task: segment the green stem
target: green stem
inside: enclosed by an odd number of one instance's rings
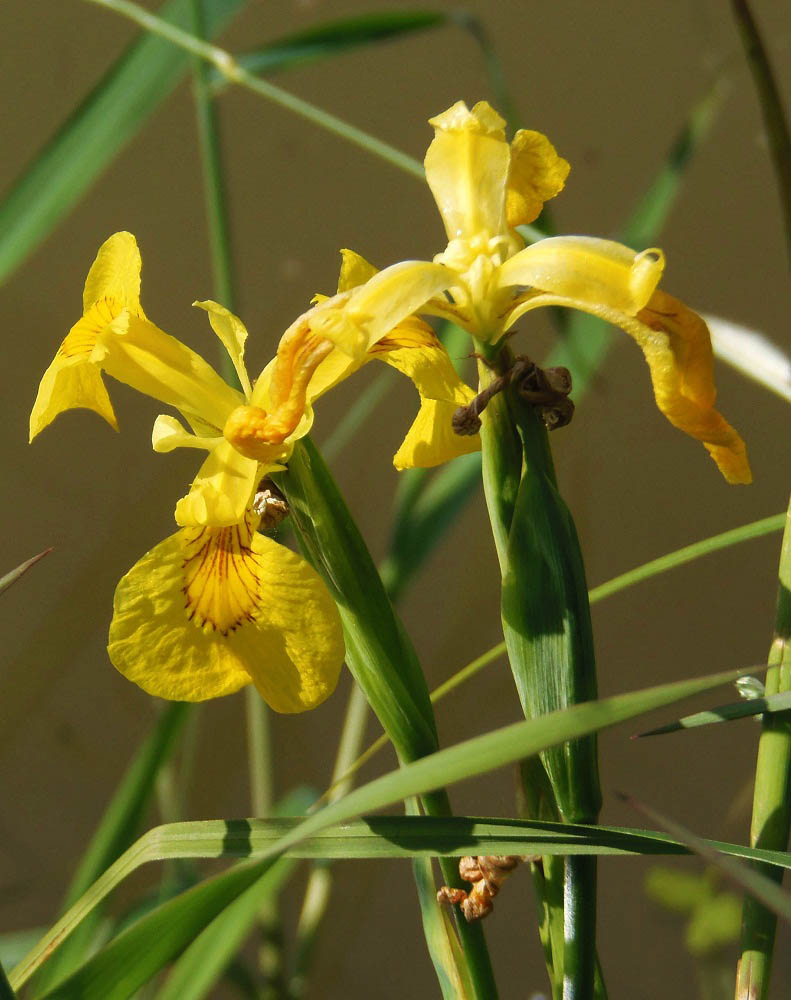
[[[763,718],[757,758],[750,843],[754,847],[786,850],[791,826],[791,796],[788,789],[791,776],[791,715],[787,713],[771,713]],[[737,1000],[764,1000],[768,994],[776,925],[776,915],[750,896],[746,896],[743,906],[741,957],[738,964],[736,994]],[[791,690],[791,509],[790,505],[781,550],[778,593],[775,621],[775,635],[769,654],[770,667],[766,676],[766,694],[770,695]],[[768,876],[780,884],[783,872],[771,866],[758,866]]]
[[[422,179],[425,175],[421,163],[392,146],[375,138],[337,117],[250,73],[242,67],[230,53],[164,21],[130,0],[87,0],[90,2],[113,11],[131,20],[153,34],[160,36],[214,66],[229,82],[248,89],[317,126],[336,135],[395,166],[407,173]]]
[[[502,574],[502,623],[510,663],[525,716],[531,718],[596,698],[595,658],[584,569],[574,522],[559,493],[547,433],[536,410],[521,400],[513,381],[488,403],[482,429],[484,487]],[[557,954],[557,935],[543,938],[553,946],[549,969],[555,994],[562,984],[562,996],[568,1000],[592,999],[595,988],[596,861],[592,857],[565,864],[563,875],[563,954]],[[567,822],[595,822],[601,802],[595,738],[588,738],[543,751],[541,758],[559,814]],[[482,344],[480,348],[486,360],[479,365],[482,388],[491,386],[496,376],[512,371],[514,360],[509,350]],[[551,878],[544,876],[545,897],[542,902],[550,926],[557,926],[555,872]]]
[[[746,0],[732,0],[732,8],[757,90],[774,165],[786,235],[788,253],[791,260],[791,134],[786,120],[778,87],[759,31]]]

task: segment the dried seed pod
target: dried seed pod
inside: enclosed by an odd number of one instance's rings
[[[547,368],[543,370],[546,381],[550,389],[562,396],[566,396],[572,391],[572,378],[571,373],[568,368],[560,366]]]
[[[567,397],[562,397],[550,405],[543,407],[541,411],[543,420],[547,430],[551,431],[557,429],[570,423],[574,413],[574,403]]]
[[[459,860],[459,871],[462,878],[472,884],[470,891],[444,886],[437,893],[438,903],[460,904],[465,919],[469,922],[483,918],[493,910],[493,900],[505,880],[521,861],[534,861],[534,856],[465,856]]]

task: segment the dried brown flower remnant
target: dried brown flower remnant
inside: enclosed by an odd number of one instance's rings
[[[521,861],[531,861],[537,859],[532,856],[492,856],[463,856],[459,862],[459,871],[462,878],[473,885],[470,891],[444,886],[439,889],[437,897],[439,903],[459,904],[468,923],[483,918],[493,910],[493,899],[499,891],[502,884]]]

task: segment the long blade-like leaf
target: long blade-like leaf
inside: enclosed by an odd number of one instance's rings
[[[153,110],[172,90],[189,67],[189,56],[161,39],[146,35],[131,45],[27,167],[0,204],[0,284],[32,252],[98,177],[121,149],[136,133]],[[246,0],[203,0],[208,37],[216,36]],[[191,0],[171,0],[161,8],[161,16],[171,23],[186,26],[191,23]]]
[[[787,691],[764,698],[756,698],[730,703],[689,715],[670,723],[636,735],[639,738],[663,734],[753,716],[791,710],[791,692]]]
[[[367,14],[335,20],[277,40],[255,51],[243,53],[237,57],[238,63],[250,72],[258,74],[272,73],[288,67],[303,65],[336,55],[348,50],[457,22],[451,13],[430,10],[400,11],[395,10]],[[213,69],[211,76],[218,90],[229,82]]]
[[[263,861],[281,854],[327,827],[436,788],[472,777],[536,754],[547,747],[591,733],[734,680],[739,672],[733,671],[679,682],[581,705],[496,730],[410,763],[363,786],[300,823],[265,852]],[[23,984],[52,951],[67,938],[88,912],[130,873],[145,862],[162,856],[162,843],[173,833],[166,828],[149,832],[120,858],[46,935],[12,973],[11,982],[16,989]],[[221,895],[225,890],[216,890],[224,900],[206,919],[206,923],[225,905],[264,872],[262,867],[247,878],[241,876],[235,893],[228,897]],[[182,947],[198,932],[190,922],[191,936],[184,939]],[[187,849],[191,839],[188,835],[183,848]],[[224,841],[214,856],[220,856]]]
[[[52,552],[52,548],[48,548],[27,560],[0,578],[0,594],[12,585],[34,565],[43,558]]]

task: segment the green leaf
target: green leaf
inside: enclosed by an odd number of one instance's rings
[[[775,869],[769,869],[775,877],[771,878],[755,867],[748,866],[722,852],[712,843],[702,839],[675,821],[664,816],[652,808],[628,796],[620,796],[639,812],[665,830],[678,842],[713,866],[774,914],[791,923],[791,894],[784,892],[777,883],[783,873]],[[775,854],[786,853],[784,868],[791,864],[791,855],[784,852],[771,852]]]
[[[236,900],[252,884],[268,874],[276,883],[283,877],[288,866],[266,860],[258,863],[238,866],[230,872],[206,881],[158,907],[117,937],[69,977],[44,996],[47,1000],[126,1000],[187,946],[210,922],[213,918]]]
[[[323,830],[373,810],[380,809],[435,788],[454,783],[534,755],[549,746],[577,738],[736,679],[737,672],[729,672],[678,682],[576,706],[538,719],[516,723],[437,752],[368,783],[297,824],[263,852],[264,862],[295,847]],[[91,909],[142,863],[167,857],[217,857],[233,853],[251,855],[257,833],[279,821],[267,821],[264,829],[254,821],[175,824],[149,831],[99,878],[86,895],[65,914],[13,972],[11,981],[16,989],[26,981],[34,970],[61,944]],[[222,889],[208,889],[212,899],[223,897],[206,922],[264,872],[259,867],[247,876],[239,875],[235,891],[226,897]],[[557,835],[565,837],[558,853],[573,853],[574,827],[564,824],[557,826]],[[742,856],[762,858],[775,864],[788,862],[789,855],[736,849]],[[553,838],[545,838],[545,825],[534,853],[548,853]],[[527,853],[531,851],[509,850],[498,840],[498,851],[481,849],[472,853]],[[461,842],[457,832],[455,853],[469,853],[470,839]],[[433,839],[429,853],[442,853],[449,844],[438,843]],[[208,841],[200,839],[200,829],[209,831]],[[240,868],[227,875],[233,882]],[[347,827],[342,837],[350,836]]]
[[[751,699],[730,703],[686,716],[669,724],[638,734],[638,738],[668,733],[768,713],[782,712],[791,709],[791,692],[786,691],[766,698]]]
[[[175,87],[190,65],[189,56],[162,39],[145,35],[129,47],[27,167],[0,204],[0,283],[7,278],[54,228],[139,129],[156,107]],[[203,0],[208,37],[216,36],[244,4],[246,0]],[[171,0],[161,8],[161,16],[171,23],[187,27],[191,24],[191,0]]]
[[[293,871],[296,862],[288,859],[279,859],[250,886],[220,912],[184,951],[157,995],[157,1000],[198,1000],[207,996],[250,932],[265,902],[274,896]],[[152,934],[158,933],[159,925],[157,920],[157,926],[150,928]]]
[[[2,593],[12,585],[34,565],[48,554],[54,550],[50,547],[27,560],[0,578],[0,594]]]
[[[193,706],[183,702],[168,702],[161,711],[151,731],[140,746],[107,807],[93,836],[80,861],[65,897],[64,909],[71,907],[132,842],[138,832],[153,793],[157,776],[174,749],[177,738]],[[38,975],[35,982],[37,993],[44,992],[78,966],[92,943],[101,914],[96,908]]]
[[[404,11],[367,14],[331,21],[270,43],[258,50],[241,54],[236,59],[247,71],[263,75],[283,69],[311,63],[359,47],[438,27],[455,22],[452,14],[436,11]],[[221,89],[227,81],[214,69],[211,75],[217,89]]]

